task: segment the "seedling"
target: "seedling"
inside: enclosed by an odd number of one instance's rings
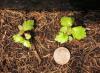
[[[55,40],[56,41],[62,43],[69,42],[67,41],[72,41],[74,39],[80,40],[85,38],[86,36],[86,29],[83,27],[82,26],[72,27],[75,22],[75,19],[71,17],[64,17],[66,16],[62,17],[60,21],[61,25],[61,27],[59,33],[56,35]]]
[[[24,22],[22,26],[20,25],[18,26],[19,30],[18,34],[13,35],[13,38],[14,42],[23,44],[25,47],[31,48],[31,44],[29,40],[31,39],[31,35],[29,33],[25,33],[27,31],[31,31],[34,27],[34,20],[28,20],[24,21]],[[24,33],[25,36],[25,38],[22,36]]]
[[[21,27],[21,25],[18,26],[19,30],[20,30],[18,34],[23,35],[25,31],[29,31],[35,28],[33,27],[34,25],[34,21],[32,20],[26,20],[28,21],[24,21]]]

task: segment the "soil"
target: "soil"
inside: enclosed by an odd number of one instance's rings
[[[66,2],[62,0],[47,1],[43,1],[37,4],[27,0],[4,0],[4,1],[0,3],[0,48],[0,73],[100,73],[100,11],[92,11],[94,10],[86,11],[77,11],[72,9],[72,5],[71,7],[70,4],[63,4]],[[77,26],[81,24],[85,27],[87,28],[87,37],[84,39],[79,41],[75,40],[62,44],[59,43],[54,41],[55,36],[58,32],[60,27],[60,23],[59,21],[62,16],[73,16],[76,20],[75,26]],[[36,26],[34,30],[31,31],[33,38],[31,39],[32,47],[31,49],[26,48],[22,45],[14,42],[12,39],[12,35],[16,34],[18,31],[18,25],[20,25],[22,24],[24,20],[28,20],[29,19],[34,19],[35,21]],[[60,65],[56,64],[53,58],[53,53],[56,48],[60,47],[62,46],[68,48],[71,54],[71,58],[69,62],[65,65]]]

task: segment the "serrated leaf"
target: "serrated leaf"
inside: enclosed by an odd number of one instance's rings
[[[35,27],[33,27],[34,23],[34,20],[26,20],[28,21],[24,21],[23,26],[23,30],[26,31],[31,30]]]
[[[75,39],[80,40],[85,38],[86,36],[86,29],[83,27],[81,26],[76,27],[72,28],[72,32],[73,30],[72,34]]]
[[[68,41],[68,35],[60,32],[57,36],[56,35],[55,41],[62,43],[64,43]]]
[[[17,34],[13,36],[13,38],[14,42],[19,43],[23,43],[24,42],[24,38],[21,36]]]
[[[62,26],[71,27],[72,26],[74,22],[74,18],[65,16],[61,18],[60,22]]]

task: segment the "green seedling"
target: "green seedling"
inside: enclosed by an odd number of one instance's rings
[[[14,42],[23,44],[25,47],[30,48],[31,48],[31,44],[29,40],[30,38],[31,40],[31,35],[29,33],[25,33],[27,31],[32,31],[30,30],[34,29],[34,20],[28,20],[24,21],[24,22],[22,26],[20,25],[18,26],[19,30],[18,34],[14,35],[13,34],[13,38]],[[24,33],[25,36],[25,38],[22,36]]]
[[[61,26],[63,27],[61,27],[58,35],[56,35],[55,40],[56,41],[62,43],[69,42],[67,41],[72,41],[74,39],[80,40],[85,38],[86,36],[86,29],[84,27],[80,26],[74,27],[72,29],[72,25],[76,22],[74,21],[75,19],[71,17],[64,17],[66,16],[62,17],[60,21],[61,22]]]
[[[18,26],[19,30],[20,30],[18,34],[23,35],[25,31],[29,31],[35,28],[33,27],[34,25],[34,20],[27,20],[25,21],[24,21],[22,26],[20,25]]]

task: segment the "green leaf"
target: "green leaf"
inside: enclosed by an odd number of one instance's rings
[[[68,35],[64,33],[61,32],[56,36],[55,41],[62,43],[64,43],[68,41]]]
[[[21,36],[17,34],[13,36],[13,38],[14,42],[19,43],[23,43],[24,42],[24,38]]]
[[[25,37],[27,40],[31,39],[31,35],[29,33],[25,33]]]
[[[74,22],[74,18],[65,16],[61,18],[60,22],[62,26],[71,27],[72,26]]]
[[[68,27],[61,27],[60,30],[60,32],[67,33],[68,29]]]
[[[72,30],[73,31],[72,34],[75,39],[80,40],[85,38],[86,36],[86,29],[84,27],[80,26],[76,27],[73,27]]]
[[[71,35],[72,31],[71,27],[61,27],[60,30],[60,32],[66,33],[67,35]]]
[[[23,45],[28,48],[31,48],[31,44],[28,40],[24,40]]]
[[[34,20],[26,20],[28,21],[24,21],[23,26],[23,30],[26,31],[31,30],[35,27],[33,27],[34,23]]]

